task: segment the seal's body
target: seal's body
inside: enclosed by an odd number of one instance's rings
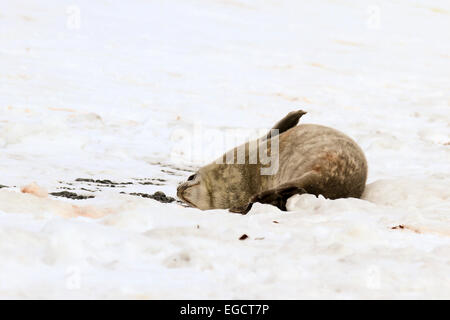
[[[215,162],[199,169],[198,172],[178,187],[178,196],[192,206],[202,209],[228,208],[233,212],[247,213],[254,202],[269,203],[275,205],[285,211],[286,200],[294,194],[310,193],[332,199],[350,197],[360,198],[364,190],[367,176],[367,161],[361,149],[350,137],[334,129],[320,125],[308,124],[296,126],[300,117],[306,113],[300,110],[289,114],[275,125],[274,129],[279,130],[279,135],[269,134],[255,144],[261,149],[265,144],[269,153],[274,154],[274,139],[278,139],[277,157],[278,163],[276,170],[271,174],[261,174],[261,169],[265,167],[260,158],[254,164],[249,157],[249,152],[252,142],[239,147],[246,149],[245,163],[241,164],[236,160],[231,164],[219,163]],[[235,159],[237,160],[237,153],[233,150]],[[225,159],[225,155],[220,160]]]

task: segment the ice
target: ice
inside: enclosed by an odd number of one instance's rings
[[[0,298],[124,298],[147,299],[180,298],[214,299],[329,298],[450,298],[450,70],[450,44],[445,34],[450,28],[448,1],[360,1],[356,2],[312,1],[212,1],[194,0],[103,2],[82,0],[75,2],[17,0],[6,3],[0,13],[0,188]],[[255,204],[247,215],[232,214],[225,210],[202,211],[181,206],[179,202],[163,203],[129,193],[152,194],[159,190],[175,198],[177,185],[201,166],[221,155],[228,148],[224,133],[232,135],[232,143],[241,143],[247,136],[260,135],[291,110],[301,109],[309,112],[300,121],[331,126],[353,137],[363,149],[369,162],[368,184],[362,199],[330,199],[300,194],[289,199],[287,213],[269,205]],[[50,195],[64,191],[96,197],[78,201]]]

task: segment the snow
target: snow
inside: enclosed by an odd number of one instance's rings
[[[194,298],[204,299],[387,298],[450,298],[450,43],[448,39],[450,6],[445,0],[421,1],[273,1],[257,2],[244,0],[96,1],[21,0],[5,2],[0,12],[0,164],[2,170],[0,196],[0,298],[128,298],[135,299]],[[203,211],[130,195],[133,191],[150,194],[160,190],[175,198],[176,186],[197,168],[216,158],[229,147],[264,132],[287,113],[299,108],[309,111],[300,121],[331,126],[353,137],[363,149],[369,162],[368,185],[362,199],[329,200],[309,195],[291,197],[286,213],[268,205],[256,204],[246,217],[222,210]],[[75,201],[46,194],[65,190],[96,198]],[[119,183],[114,188],[104,184],[75,181],[79,179],[106,179]]]

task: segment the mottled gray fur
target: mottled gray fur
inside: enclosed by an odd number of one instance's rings
[[[290,113],[273,127],[281,132],[277,137],[279,141],[279,168],[275,175],[261,175],[260,169],[264,166],[259,161],[255,164],[249,164],[248,159],[249,142],[245,144],[247,159],[246,164],[219,164],[215,162],[203,167],[189,180],[178,187],[177,193],[180,198],[192,206],[205,210],[218,208],[227,209],[234,212],[246,213],[254,202],[270,203],[285,211],[287,198],[295,194],[308,193],[316,195],[322,194],[324,197],[332,199],[351,197],[359,198],[364,191],[368,170],[366,158],[356,142],[346,135],[334,129],[320,125],[308,124],[296,126],[299,119],[305,112],[298,110]],[[274,135],[269,134],[257,142],[260,147],[263,143],[268,143],[268,149],[271,153],[270,144]]]

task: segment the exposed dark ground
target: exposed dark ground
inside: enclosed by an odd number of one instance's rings
[[[169,203],[176,202],[181,205],[185,206],[183,202],[173,197],[166,195],[163,191],[151,189],[153,192],[136,191],[136,187],[143,186],[164,186],[169,184],[173,185],[174,180],[178,182],[184,181],[187,176],[195,172],[195,168],[181,168],[171,165],[159,162],[151,164],[161,167],[160,171],[164,177],[157,177],[153,178],[147,177],[135,178],[131,178],[124,181],[119,181],[112,179],[101,178],[81,177],[71,181],[58,181],[57,191],[51,192],[49,194],[56,197],[62,197],[74,200],[84,200],[94,198],[98,192],[102,192],[106,188],[120,189],[120,194],[123,194],[151,199],[164,203]],[[8,186],[0,186],[0,188]]]

